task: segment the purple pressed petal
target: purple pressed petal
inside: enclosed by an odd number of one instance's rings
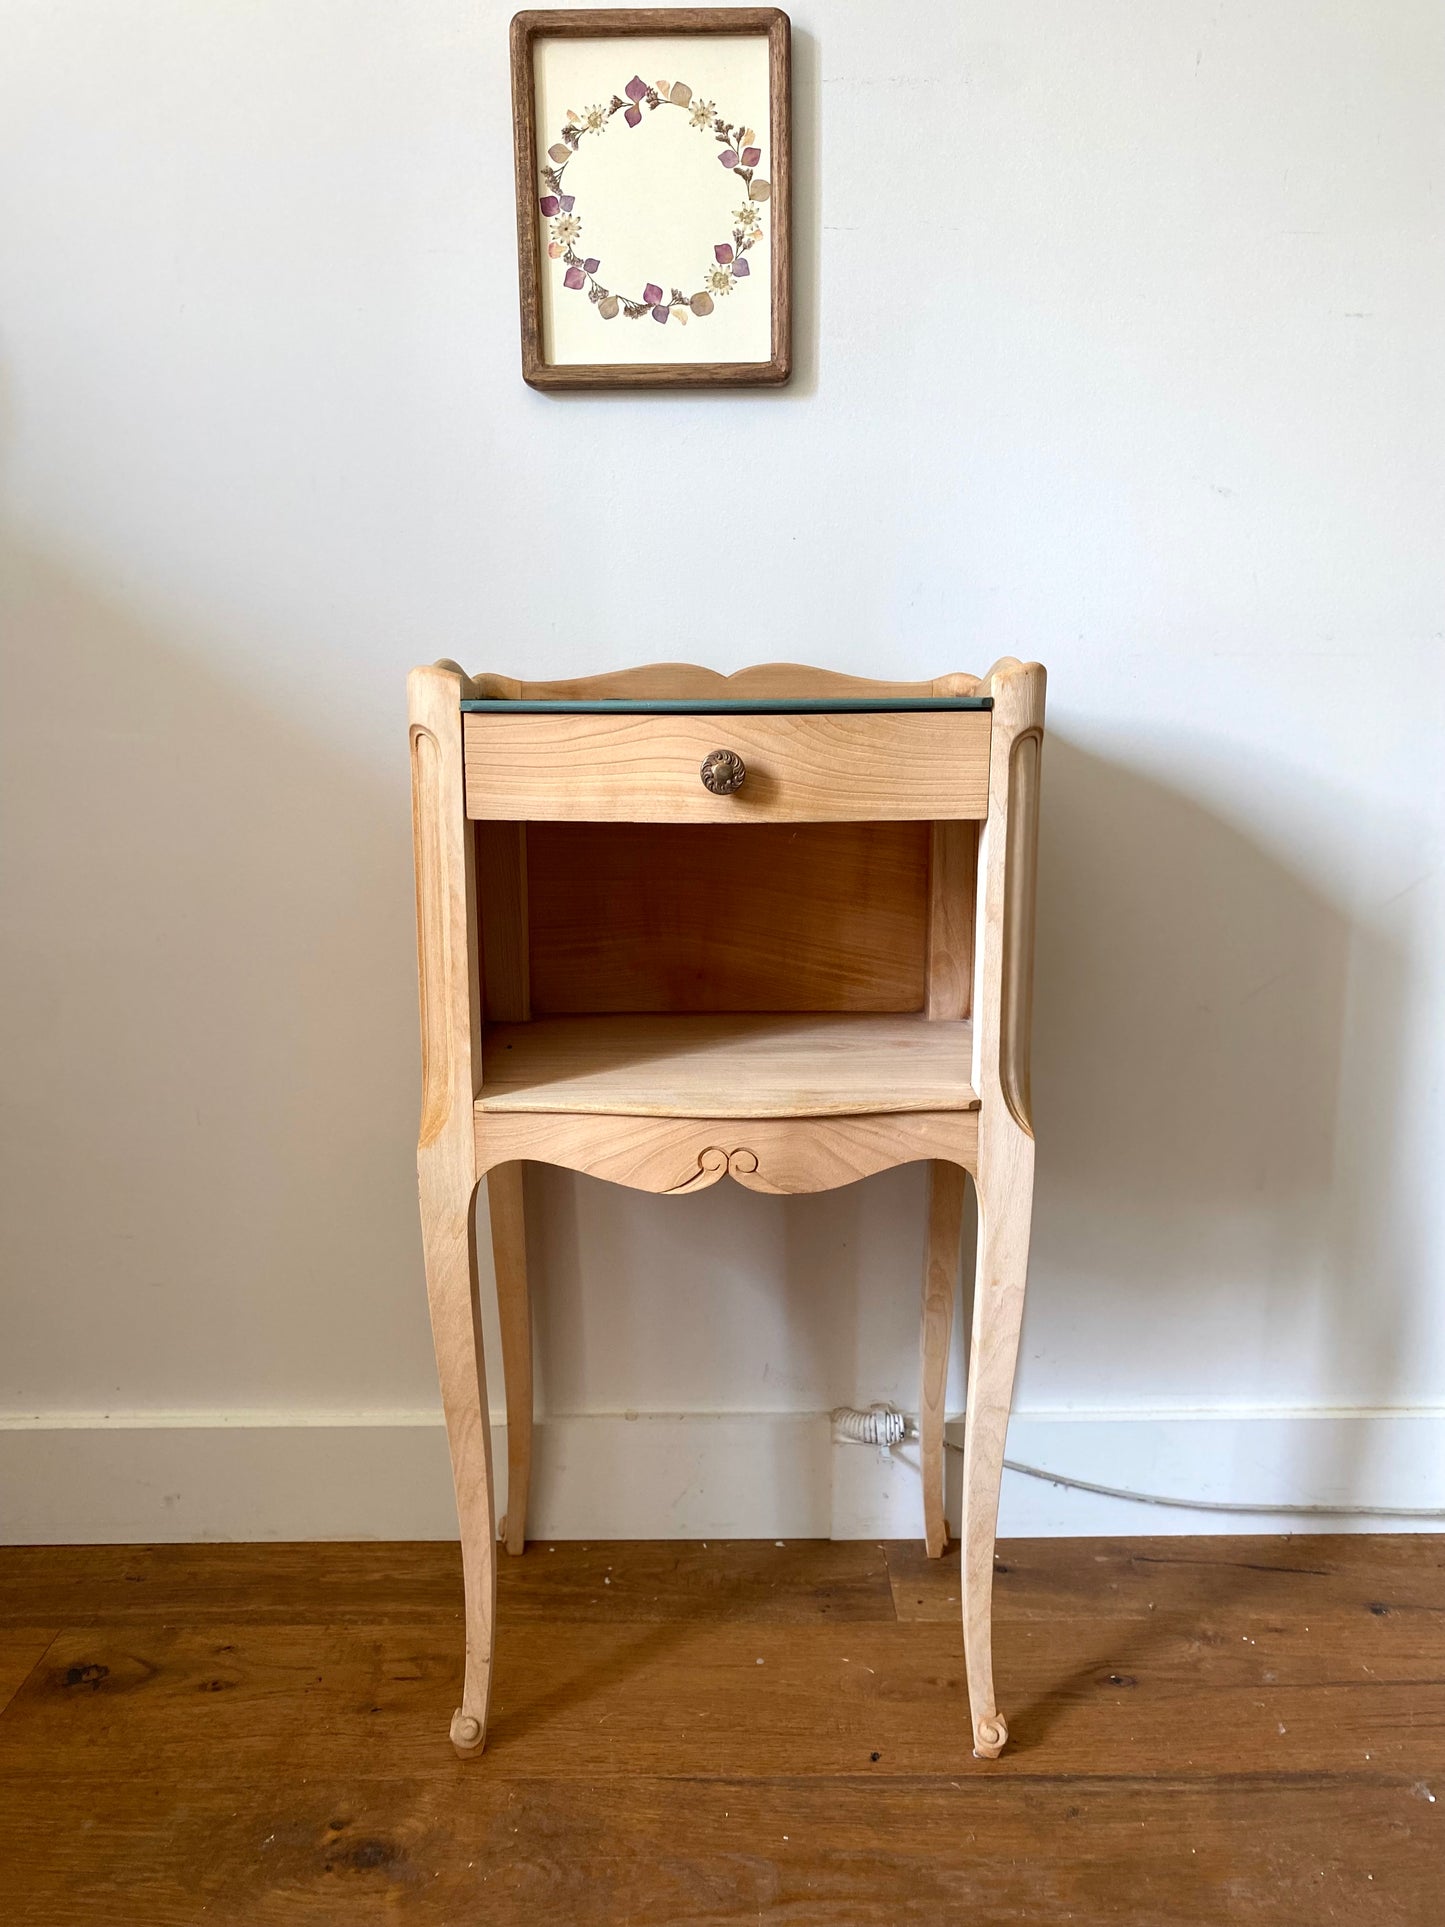
[[[654,305],[652,309],[652,318],[658,323],[667,323],[669,316],[669,308],[663,305]]]
[[[585,278],[582,269],[576,265],[568,268],[564,278],[564,286],[570,289],[581,289],[584,285]]]
[[[725,148],[719,155],[720,163],[730,170],[738,165],[739,157],[736,151],[730,148]]]
[[[560,202],[556,195],[549,194],[541,198],[539,204],[541,211],[548,217],[555,216],[559,211]]]
[[[641,109],[634,104],[626,110],[624,118],[628,125],[635,128],[641,122]]]
[[[635,76],[628,82],[624,91],[629,99],[635,103],[640,102],[646,94],[647,90],[646,84],[639,76]]]
[[[561,210],[565,213],[570,213],[575,205],[575,197],[570,195],[563,195],[559,197],[559,203]]]
[[[583,266],[588,274],[594,274],[600,266],[600,259],[596,257],[589,257],[585,259]]]
[[[746,258],[740,258],[733,264],[732,271],[734,278],[746,277],[750,275],[750,269]]]
[[[761,156],[761,150],[755,146],[749,146],[742,150],[741,158],[742,164],[748,167],[754,167],[759,163]]]
[[[729,244],[716,244],[714,250],[716,262],[725,265],[733,261],[733,247]]]
[[[663,290],[657,284],[647,284],[644,290],[643,299],[650,306],[658,304],[662,301]]]

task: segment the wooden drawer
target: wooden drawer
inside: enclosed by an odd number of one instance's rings
[[[853,713],[684,715],[680,714],[464,714],[466,813],[480,819],[714,823],[983,818],[987,811],[990,714],[982,710]],[[704,786],[700,773],[704,758],[719,748],[734,751],[746,764],[746,778],[736,793],[717,797]]]

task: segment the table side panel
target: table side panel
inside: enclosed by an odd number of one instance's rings
[[[475,1116],[477,1169],[481,1173],[517,1159],[544,1162],[656,1194],[688,1196],[728,1177],[756,1192],[784,1195],[833,1189],[905,1163],[944,1160],[974,1171],[977,1162],[978,1114],[973,1111],[944,1111],[790,1119],[613,1117],[578,1114],[498,1113],[478,1109]]]

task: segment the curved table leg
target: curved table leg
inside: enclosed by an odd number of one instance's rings
[[[420,1200],[427,1289],[459,1518],[465,1594],[466,1662],[462,1703],[451,1720],[451,1742],[463,1757],[481,1750],[484,1743],[490,1693],[496,1600],[496,1554],[492,1488],[492,1456],[477,1278],[474,1203],[476,1179],[460,1180],[448,1174],[446,1158],[421,1159]]]
[[[927,1556],[939,1558],[948,1544],[944,1512],[944,1425],[947,1378],[962,1242],[965,1172],[961,1166],[937,1159],[930,1164],[929,1215],[922,1293],[921,1353],[920,1448]]]
[[[531,1310],[527,1276],[522,1162],[515,1161],[492,1168],[487,1179],[491,1235],[500,1323],[507,1426],[507,1510],[501,1529],[508,1553],[519,1554],[524,1550],[531,1466],[534,1396]]]
[[[962,1608],[967,1677],[976,1756],[996,1759],[1007,1741],[1007,1727],[996,1706],[992,1665],[991,1616],[994,1554],[1000,1487],[1023,1307],[1030,1235],[1034,1157],[1034,1139],[1010,1124],[1001,1123],[983,1137],[977,1188],[979,1220],[976,1277],[966,1410],[962,1531]]]

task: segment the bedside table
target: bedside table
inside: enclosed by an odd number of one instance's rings
[[[929,1220],[922,1297],[921,1457],[928,1552],[943,1553],[943,1419],[966,1171],[978,1190],[979,1232],[965,1431],[962,1570],[963,1633],[975,1753],[996,1758],[1008,1737],[992,1688],[991,1597],[997,1508],[1026,1277],[1034,1161],[1028,1074],[1034,896],[1045,675],[1040,665],[1003,660],[986,674],[902,685],[777,664],[725,676],[676,664],[543,685],[436,664],[409,677],[423,1078],[418,1167],[427,1284],[460,1522],[466,1601],[466,1677],[450,1737],[463,1755],[481,1750],[487,1719],[497,1590],[491,1449],[476,1271],[474,1191],[487,1177],[502,1337],[508,1452],[507,1550],[523,1549],[532,1428],[532,1366],[521,1163],[545,1161],[656,1193],[685,1196],[727,1177],[769,1194],[824,1190],[912,1160],[930,1162]]]

